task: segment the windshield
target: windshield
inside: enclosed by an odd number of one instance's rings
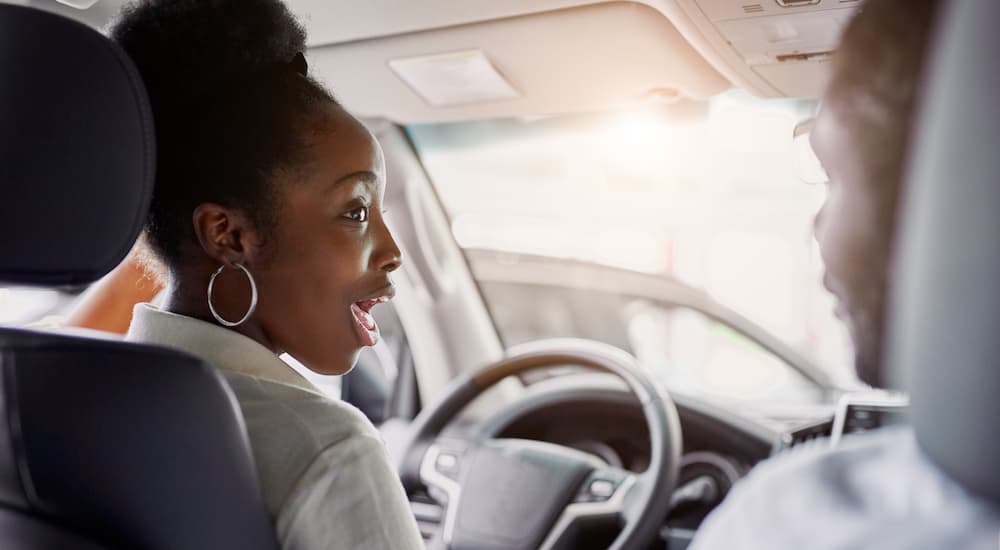
[[[812,218],[824,199],[825,187],[803,183],[803,158],[795,153],[794,129],[816,111],[815,101],[758,99],[734,92],[709,100],[642,112],[416,125],[407,129],[450,217],[455,240],[466,251],[501,335],[507,346],[542,337],[575,336],[599,339],[628,349],[672,386],[685,383],[694,392],[757,399],[806,391],[796,371],[775,365],[793,360],[762,353],[759,346],[697,307],[674,307],[670,293],[634,285],[612,292],[566,271],[561,282],[546,276],[546,258],[551,267],[573,260],[656,276],[693,289],[770,333],[839,385],[852,385],[851,353],[844,329],[832,316],[832,300],[820,283],[821,263],[812,234]],[[532,266],[513,271],[504,267],[522,262],[530,254]],[[614,272],[592,280],[613,280]]]

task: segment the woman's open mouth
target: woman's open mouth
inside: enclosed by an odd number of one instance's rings
[[[382,291],[380,295],[370,298],[360,300],[351,305],[351,310],[355,324],[356,331],[363,346],[373,346],[379,341],[380,335],[378,326],[371,312],[374,307],[379,304],[388,302],[394,295],[392,287],[388,287]]]

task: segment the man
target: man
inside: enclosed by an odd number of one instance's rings
[[[887,378],[880,367],[886,291],[895,214],[904,175],[905,153],[919,86],[921,64],[931,32],[934,0],[869,0],[848,27],[833,63],[832,77],[810,140],[829,177],[829,195],[815,222],[816,235],[827,269],[824,283],[838,299],[838,315],[847,324],[855,344],[857,375],[868,384],[884,386]],[[816,446],[794,450],[758,466],[702,525],[692,550],[759,548],[764,549],[951,548],[997,548],[1000,513],[972,497],[938,470],[919,452],[910,429],[897,427],[850,437],[834,450]]]
[[[828,175],[828,199],[815,219],[815,232],[826,267],[825,284],[838,300],[838,316],[847,324],[856,350],[856,371],[861,380],[878,388],[887,384],[880,367],[885,295],[896,209],[904,174],[905,156],[924,54],[930,33],[935,0],[872,0],[847,28],[833,63],[832,77],[823,98],[823,107],[811,135],[812,146]]]

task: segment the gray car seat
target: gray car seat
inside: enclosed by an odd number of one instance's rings
[[[892,314],[889,362],[911,394],[911,421],[921,448],[939,468],[971,492],[1000,505],[1000,106],[995,93],[1000,89],[1000,66],[995,57],[1000,48],[1000,1],[942,2],[937,38],[927,70],[924,104],[918,126],[901,225]]]
[[[258,484],[243,422],[232,394],[218,372],[194,357],[167,349],[0,327],[0,549],[276,549],[277,542]],[[0,284],[43,285],[83,284],[99,278],[124,258],[141,228],[153,189],[155,148],[150,107],[139,74],[119,48],[96,31],[65,18],[26,7],[0,4]]]

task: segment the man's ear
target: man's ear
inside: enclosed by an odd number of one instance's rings
[[[192,221],[194,230],[200,245],[206,255],[218,262],[229,265],[236,262],[245,263],[248,256],[252,256],[256,245],[256,234],[254,226],[248,216],[240,210],[229,208],[213,203],[202,203],[193,210]]]

